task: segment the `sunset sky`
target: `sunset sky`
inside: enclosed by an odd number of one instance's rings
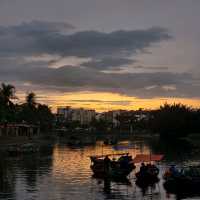
[[[200,0],[85,0],[0,0],[0,82],[10,83],[16,86],[19,102],[23,102],[25,94],[33,90],[37,95],[37,101],[50,105],[55,110],[56,106],[70,105],[76,107],[94,108],[98,111],[117,109],[132,109],[145,108],[149,109],[157,107],[165,102],[179,102],[196,107],[200,105],[200,68],[199,64],[200,40],[200,28],[199,24],[200,14]]]

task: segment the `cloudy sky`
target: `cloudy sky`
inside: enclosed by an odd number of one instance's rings
[[[0,0],[0,82],[12,83],[16,86],[19,101],[23,101],[24,97],[28,92],[33,91],[37,93],[39,102],[47,103],[54,109],[58,106],[70,105],[76,107],[94,108],[100,111],[112,109],[120,109],[154,108],[165,102],[181,102],[194,106],[198,106],[200,102],[200,70],[199,66],[200,38],[200,28],[199,24],[200,14],[200,0],[194,0],[86,0]]]

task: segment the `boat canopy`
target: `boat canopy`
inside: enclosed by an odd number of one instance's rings
[[[157,161],[161,161],[163,159],[164,155],[160,154],[152,155],[154,154],[140,154],[136,155],[136,156],[133,160],[134,163],[146,162]]]
[[[113,146],[112,149],[118,151],[124,151],[129,149],[132,148],[132,145],[115,145],[117,146]]]
[[[90,158],[94,158],[98,159],[103,158],[107,156],[122,156],[129,155],[129,153],[119,153],[115,154],[108,154],[100,155],[90,156]]]

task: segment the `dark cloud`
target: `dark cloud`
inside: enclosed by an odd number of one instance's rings
[[[30,37],[38,37],[41,35],[45,35],[59,33],[63,31],[65,31],[70,30],[75,28],[74,26],[68,23],[60,22],[53,22],[43,21],[33,20],[35,21],[28,22],[24,22],[18,25],[10,26],[4,27],[6,26],[0,26],[0,36],[2,36],[9,35],[10,37],[15,35],[21,37],[19,36]],[[26,39],[25,37],[24,39]]]
[[[193,78],[192,74],[186,73],[174,73],[166,72],[144,73],[131,73],[121,74],[105,73],[89,68],[85,68],[70,66],[66,66],[55,69],[46,67],[39,67],[23,65],[19,65],[21,66],[13,68],[11,67],[0,68],[0,80],[13,81],[17,80],[23,83],[28,83],[33,85],[37,85],[46,89],[61,91],[65,92],[72,91],[104,91],[125,94],[125,95],[143,97],[143,98],[152,97],[159,97],[164,96],[173,97],[195,97],[200,96],[199,89],[198,80]]]
[[[23,23],[17,26],[10,26],[8,27],[0,26],[0,55],[12,56],[15,55],[30,55],[37,54],[35,55],[46,54],[56,54],[64,56],[91,57],[96,58],[107,56],[118,56],[123,58],[123,56],[131,55],[144,50],[154,43],[170,39],[171,37],[166,29],[161,28],[157,27],[144,30],[124,30],[107,33],[95,31],[89,31],[77,32],[69,34],[65,34],[61,33],[65,28],[70,29],[74,26],[65,23],[33,21],[29,23]]]
[[[12,82],[16,81],[23,84],[27,83],[33,86],[47,90],[72,91],[103,91],[112,92],[141,97],[179,96],[200,96],[197,92],[193,92],[193,89],[200,92],[198,82],[190,73],[181,73],[159,72],[162,68],[152,66],[148,68],[154,71],[151,73],[105,73],[101,71],[114,68],[118,69],[124,65],[129,65],[137,61],[133,59],[129,59],[129,57],[145,51],[154,43],[163,41],[171,38],[167,30],[160,28],[152,28],[144,30],[124,30],[107,33],[95,31],[70,32],[74,27],[68,23],[46,22],[34,21],[30,23],[24,23],[18,26],[0,27],[0,81]],[[91,61],[83,63],[81,66],[69,66],[65,65],[56,69],[48,67],[49,62],[53,62],[55,55],[65,58],[69,56],[82,57],[91,59]],[[51,57],[50,61],[45,60],[26,60],[25,58],[33,56],[40,56],[43,54],[47,54]],[[147,69],[147,66],[135,66],[135,68],[142,69]],[[56,62],[60,58],[56,58]]]
[[[86,62],[82,64],[83,66],[95,69],[102,70],[112,69],[114,68],[115,70],[118,69],[124,65],[128,65],[134,63],[135,61],[131,59],[125,58],[107,57],[109,58],[105,58],[101,60],[95,60],[97,61],[93,60],[88,62]]]
[[[162,70],[161,71],[170,69],[168,68],[170,67],[162,66],[146,66],[138,65],[136,66],[132,66],[132,68],[142,70],[150,70],[155,71],[153,70],[157,71],[160,70],[158,71]]]
[[[88,100],[75,100],[71,99],[73,100],[69,100],[67,101],[71,103],[72,102],[85,103],[89,103],[87,102],[92,103],[98,103],[103,104],[101,103],[105,104],[120,105],[129,105],[133,102],[131,101],[113,101],[99,100],[90,99]]]

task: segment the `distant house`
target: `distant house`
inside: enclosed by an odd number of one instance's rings
[[[40,130],[39,126],[27,124],[13,124],[7,123],[9,124],[0,124],[0,137],[35,137],[39,135],[40,131]]]

